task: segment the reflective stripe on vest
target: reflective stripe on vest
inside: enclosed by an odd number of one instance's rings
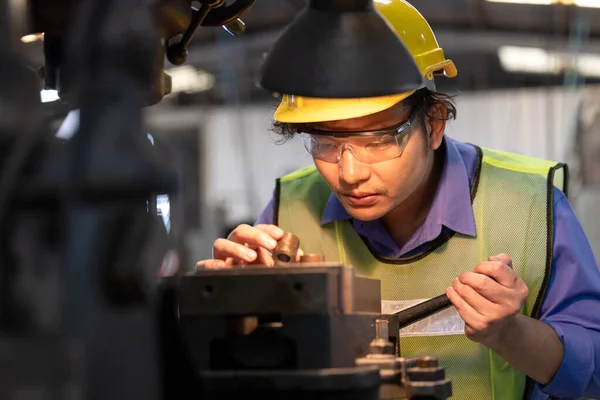
[[[300,246],[304,252],[324,254],[326,261],[335,261],[354,266],[357,273],[380,279],[382,287],[382,307],[384,312],[392,312],[443,293],[454,277],[465,271],[469,271],[493,254],[506,253],[512,257],[514,268],[529,287],[529,295],[521,311],[526,315],[537,317],[550,274],[553,243],[553,185],[564,191],[567,177],[566,165],[509,153],[477,148],[479,156],[477,172],[472,187],[473,210],[476,228],[476,238],[454,233],[437,239],[427,252],[407,258],[393,259],[376,256],[370,249],[367,242],[359,236],[348,221],[337,221],[324,225],[320,223],[323,210],[331,192],[314,166],[305,168],[279,179],[276,192],[275,221],[283,230],[295,233],[300,239]],[[497,355],[480,344],[470,341],[464,334],[464,323],[453,308],[402,330],[400,346],[402,356],[436,356],[453,382],[454,399],[518,399],[525,394],[526,377]]]

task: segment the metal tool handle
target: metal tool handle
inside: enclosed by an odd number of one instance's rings
[[[388,319],[398,323],[398,329],[408,326],[445,309],[452,305],[446,294],[441,295],[419,304],[391,315]],[[508,267],[513,268],[512,263],[508,263]]]
[[[445,309],[451,306],[452,304],[446,294],[443,294],[404,310],[395,313],[392,317],[398,324],[398,329],[405,327]]]

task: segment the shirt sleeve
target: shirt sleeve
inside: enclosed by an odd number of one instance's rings
[[[262,224],[273,224],[274,216],[274,203],[273,199],[271,199],[258,218],[255,223],[255,225]]]
[[[564,353],[561,366],[551,381],[545,387],[536,383],[534,390],[550,396],[566,398],[600,397],[600,273],[591,247],[578,220],[565,195],[557,189],[555,193],[555,230],[552,271],[547,292],[541,308],[540,319],[552,327],[556,332],[564,345]]]

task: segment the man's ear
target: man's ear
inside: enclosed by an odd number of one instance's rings
[[[447,114],[447,110],[445,106],[439,104],[431,107],[428,111],[426,118],[426,125],[427,133],[429,141],[429,145],[432,150],[437,150],[441,144],[445,130]]]

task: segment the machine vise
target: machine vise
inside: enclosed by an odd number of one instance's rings
[[[438,367],[436,359],[429,357],[418,359],[400,357],[396,353],[397,331],[389,333],[388,319],[381,315],[381,293],[379,280],[358,276],[352,267],[330,262],[310,262],[317,257],[304,256],[308,262],[290,263],[294,254],[289,254],[282,261],[289,264],[272,267],[255,266],[227,269],[201,269],[190,275],[175,278],[179,329],[198,379],[198,386],[203,399],[238,398],[253,399],[314,400],[445,399],[451,396],[451,381],[446,379],[444,369]]]

